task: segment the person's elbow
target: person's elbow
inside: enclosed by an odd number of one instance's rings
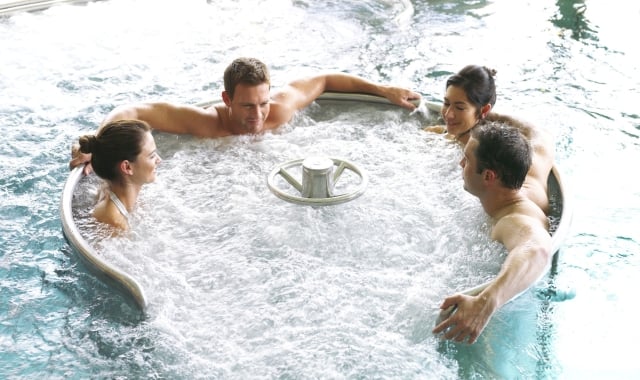
[[[532,258],[536,263],[536,267],[542,268],[545,270],[550,266],[553,255],[550,245],[545,244],[541,244],[536,246],[532,250]]]

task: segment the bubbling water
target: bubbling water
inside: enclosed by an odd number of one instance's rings
[[[495,274],[504,258],[503,248],[488,239],[489,222],[476,199],[463,191],[459,166],[460,146],[437,135],[421,131],[423,119],[392,107],[325,102],[315,104],[278,131],[257,136],[239,136],[214,140],[160,134],[155,137],[164,160],[158,169],[158,181],[143,188],[129,235],[109,239],[93,238],[103,256],[138,279],[149,296],[149,324],[161,333],[154,337],[158,355],[182,358],[177,373],[193,376],[204,373],[241,378],[245,376],[333,378],[347,375],[393,377],[409,373],[456,378],[456,363],[439,353],[437,341],[430,333],[444,295],[484,282]],[[279,163],[314,155],[347,158],[369,174],[370,184],[362,197],[336,206],[312,207],[288,203],[274,196],[267,187],[266,176]],[[348,188],[349,177],[340,178]]]

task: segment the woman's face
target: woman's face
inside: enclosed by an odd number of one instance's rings
[[[141,151],[136,158],[136,161],[131,163],[134,170],[134,180],[141,184],[149,183],[154,181],[156,177],[156,167],[161,161],[161,159],[157,152],[155,142],[151,132],[145,132],[142,142],[142,147]]]
[[[465,92],[462,88],[452,85],[446,89],[443,105],[441,111],[442,118],[445,121],[448,133],[458,136],[468,131],[478,123],[479,119],[479,110],[474,104],[470,102]]]

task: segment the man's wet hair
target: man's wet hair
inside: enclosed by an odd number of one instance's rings
[[[259,85],[265,83],[270,86],[270,75],[267,66],[262,62],[255,58],[242,57],[234,60],[225,70],[223,80],[224,78],[224,88],[230,99],[234,99],[233,98],[237,84]]]
[[[477,173],[481,173],[483,170],[488,169],[494,171],[504,186],[513,189],[520,189],[532,164],[532,150],[529,142],[523,134],[516,128],[502,123],[492,122],[487,122],[476,126],[471,131],[471,137],[477,140],[478,144],[474,152],[477,163]]]

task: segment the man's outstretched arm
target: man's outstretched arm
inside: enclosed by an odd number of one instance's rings
[[[117,107],[106,116],[96,133],[107,123],[119,120],[132,119],[146,121],[154,130],[176,134],[190,134],[199,137],[216,137],[221,127],[217,112],[215,108],[206,109],[188,105],[178,105],[162,102],[154,103],[141,103],[122,106]],[[72,156],[68,166],[72,168],[91,162],[91,154],[81,153],[75,143],[72,147]],[[92,170],[88,164],[85,169],[86,175]]]
[[[357,76],[343,73],[332,73],[304,78],[293,81],[274,93],[272,97],[273,101],[288,111],[291,115],[295,112],[305,108],[318,98],[322,93],[327,92],[361,93],[380,96],[386,98],[391,102],[404,108],[412,110],[417,107],[410,101],[421,99],[420,94],[405,88],[378,84]]]
[[[507,302],[526,290],[542,277],[548,268],[551,257],[551,239],[545,225],[537,219],[522,215],[503,217],[495,226],[492,234],[494,239],[504,244],[508,251],[508,255],[497,277],[481,292],[475,296],[457,294],[446,298],[440,308],[444,310],[456,304],[456,311],[433,329],[434,334],[444,333],[443,337],[458,342],[468,341],[470,344],[475,342],[486,326],[495,312]]]

